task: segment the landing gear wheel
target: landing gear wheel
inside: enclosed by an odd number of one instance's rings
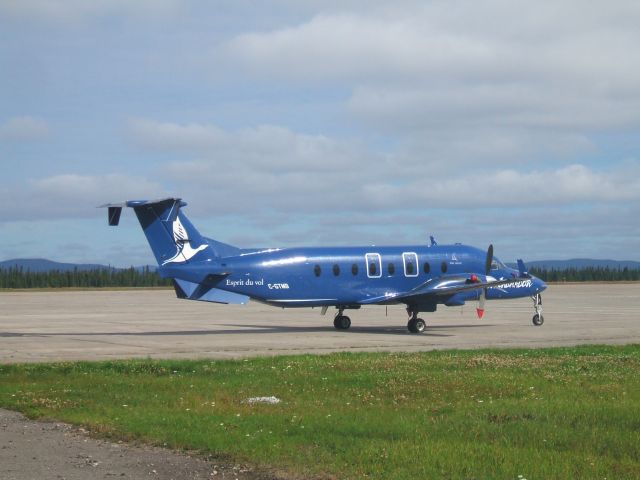
[[[410,319],[407,326],[408,330],[412,333],[421,333],[425,331],[426,325],[423,319],[419,318],[414,318]]]
[[[334,319],[334,326],[336,329],[343,330],[349,329],[351,325],[351,321],[349,317],[347,316],[341,315],[337,315]]]
[[[544,318],[542,314],[542,298],[539,293],[531,297],[533,301],[534,305],[535,312],[536,312],[532,319],[533,324],[536,326],[541,326],[544,322]]]

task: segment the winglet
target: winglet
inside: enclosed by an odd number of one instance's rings
[[[108,222],[110,226],[117,226],[119,223],[120,218],[122,210],[122,207],[118,206],[109,206],[108,209]]]

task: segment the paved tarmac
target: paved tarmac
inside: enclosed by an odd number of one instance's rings
[[[436,349],[490,347],[531,347],[588,344],[615,344],[640,343],[640,284],[572,284],[552,285],[543,295],[545,324],[539,328],[532,325],[533,306],[530,299],[488,302],[486,318],[478,320],[475,315],[475,304],[453,308],[442,307],[435,313],[421,315],[428,323],[424,334],[410,334],[406,328],[406,314],[402,306],[385,307],[373,306],[348,312],[353,325],[349,331],[337,331],[332,326],[333,310],[322,316],[319,309],[281,309],[254,303],[244,306],[233,306],[178,300],[171,290],[4,292],[0,292],[0,363],[41,362],[65,360],[92,360],[139,357],[164,358],[238,358],[251,356],[348,351],[420,351]]]

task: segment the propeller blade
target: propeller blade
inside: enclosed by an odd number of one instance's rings
[[[481,319],[484,317],[485,312],[486,292],[486,288],[482,289],[480,293],[478,306],[476,310],[478,318]]]
[[[485,266],[485,275],[488,275],[491,269],[491,267],[493,260],[493,246],[491,243],[488,248]]]
[[[478,318],[481,319],[483,318],[485,313],[486,293],[487,288],[483,288],[480,293],[478,306],[476,310]],[[485,266],[485,275],[488,275],[490,273],[491,267],[493,260],[493,246],[491,243],[488,248]]]

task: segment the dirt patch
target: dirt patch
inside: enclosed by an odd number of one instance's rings
[[[64,423],[35,421],[29,420],[19,413],[0,409],[0,478],[7,480],[24,480],[38,478],[74,480],[113,479],[156,479],[161,480],[202,479],[275,480],[285,478],[271,472],[261,471],[252,467],[208,460],[165,449],[124,443],[117,443],[91,438],[85,430]]]

